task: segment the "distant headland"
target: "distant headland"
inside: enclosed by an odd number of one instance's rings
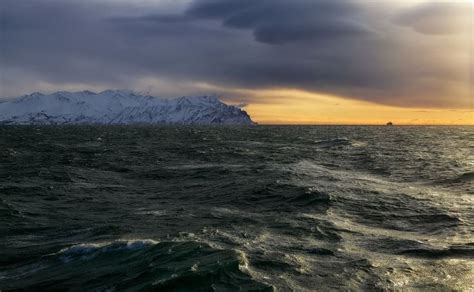
[[[23,124],[46,125],[81,124],[226,124],[249,125],[254,124],[247,112],[236,106],[228,105],[215,96],[186,96],[170,99],[161,98],[139,94],[126,90],[107,90],[99,93],[89,91],[71,92],[62,91],[50,94],[34,93],[0,103],[0,124]]]

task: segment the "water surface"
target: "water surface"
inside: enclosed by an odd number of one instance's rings
[[[19,289],[42,290],[133,290],[216,291],[241,290],[264,291],[413,289],[430,290],[474,290],[474,127],[349,127],[257,126],[253,127],[105,126],[26,127],[0,127],[0,290],[5,291]]]

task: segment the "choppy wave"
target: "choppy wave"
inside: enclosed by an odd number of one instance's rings
[[[98,254],[101,253],[117,252],[125,249],[133,251],[143,249],[153,245],[155,245],[159,242],[149,239],[146,240],[117,240],[112,242],[94,243],[86,243],[74,245],[63,249],[58,252],[61,256],[61,258],[67,261],[81,257],[86,256],[89,258]]]
[[[416,257],[435,259],[444,258],[474,258],[474,243],[470,244],[455,246],[451,246],[447,248],[413,248],[404,250],[399,253],[401,254]]]
[[[238,252],[231,250],[220,250],[212,248],[202,243],[192,242],[160,242],[149,240],[121,240],[99,243],[85,243],[67,247],[56,253],[43,257],[40,261],[26,266],[22,266],[3,274],[0,280],[3,288],[7,290],[18,285],[28,290],[65,290],[71,287],[81,287],[81,289],[108,290],[200,290],[204,291],[213,290],[243,289],[255,291],[272,291],[271,287],[254,280],[240,268],[246,265],[245,258]]]
[[[467,127],[272,127],[230,128],[208,127],[127,127],[86,126],[82,127],[0,127],[0,286],[1,290],[93,290],[264,291],[320,291],[427,290],[472,290],[474,214],[474,186],[472,178],[473,127]]]
[[[463,183],[470,182],[474,181],[474,172],[467,172],[456,176],[456,177],[446,180],[447,182],[456,183]]]
[[[335,139],[324,140],[320,140],[315,142],[315,144],[319,147],[327,148],[334,147],[343,146],[347,146],[352,144],[350,140],[346,138],[333,138]]]

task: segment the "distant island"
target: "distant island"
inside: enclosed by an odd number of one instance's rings
[[[247,112],[235,106],[225,104],[217,96],[196,96],[168,99],[139,94],[125,90],[107,90],[99,93],[89,91],[71,92],[62,91],[50,94],[34,93],[0,103],[0,124],[21,125],[53,125],[76,124],[204,124],[226,124],[249,125],[254,124]]]

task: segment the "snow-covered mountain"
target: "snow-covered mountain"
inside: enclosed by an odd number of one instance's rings
[[[138,94],[124,90],[108,90],[98,93],[88,91],[74,92],[58,92],[47,95],[35,93],[0,103],[0,124],[254,124],[246,112],[238,107],[227,105],[214,96],[203,96],[183,97],[172,99],[167,99]]]

